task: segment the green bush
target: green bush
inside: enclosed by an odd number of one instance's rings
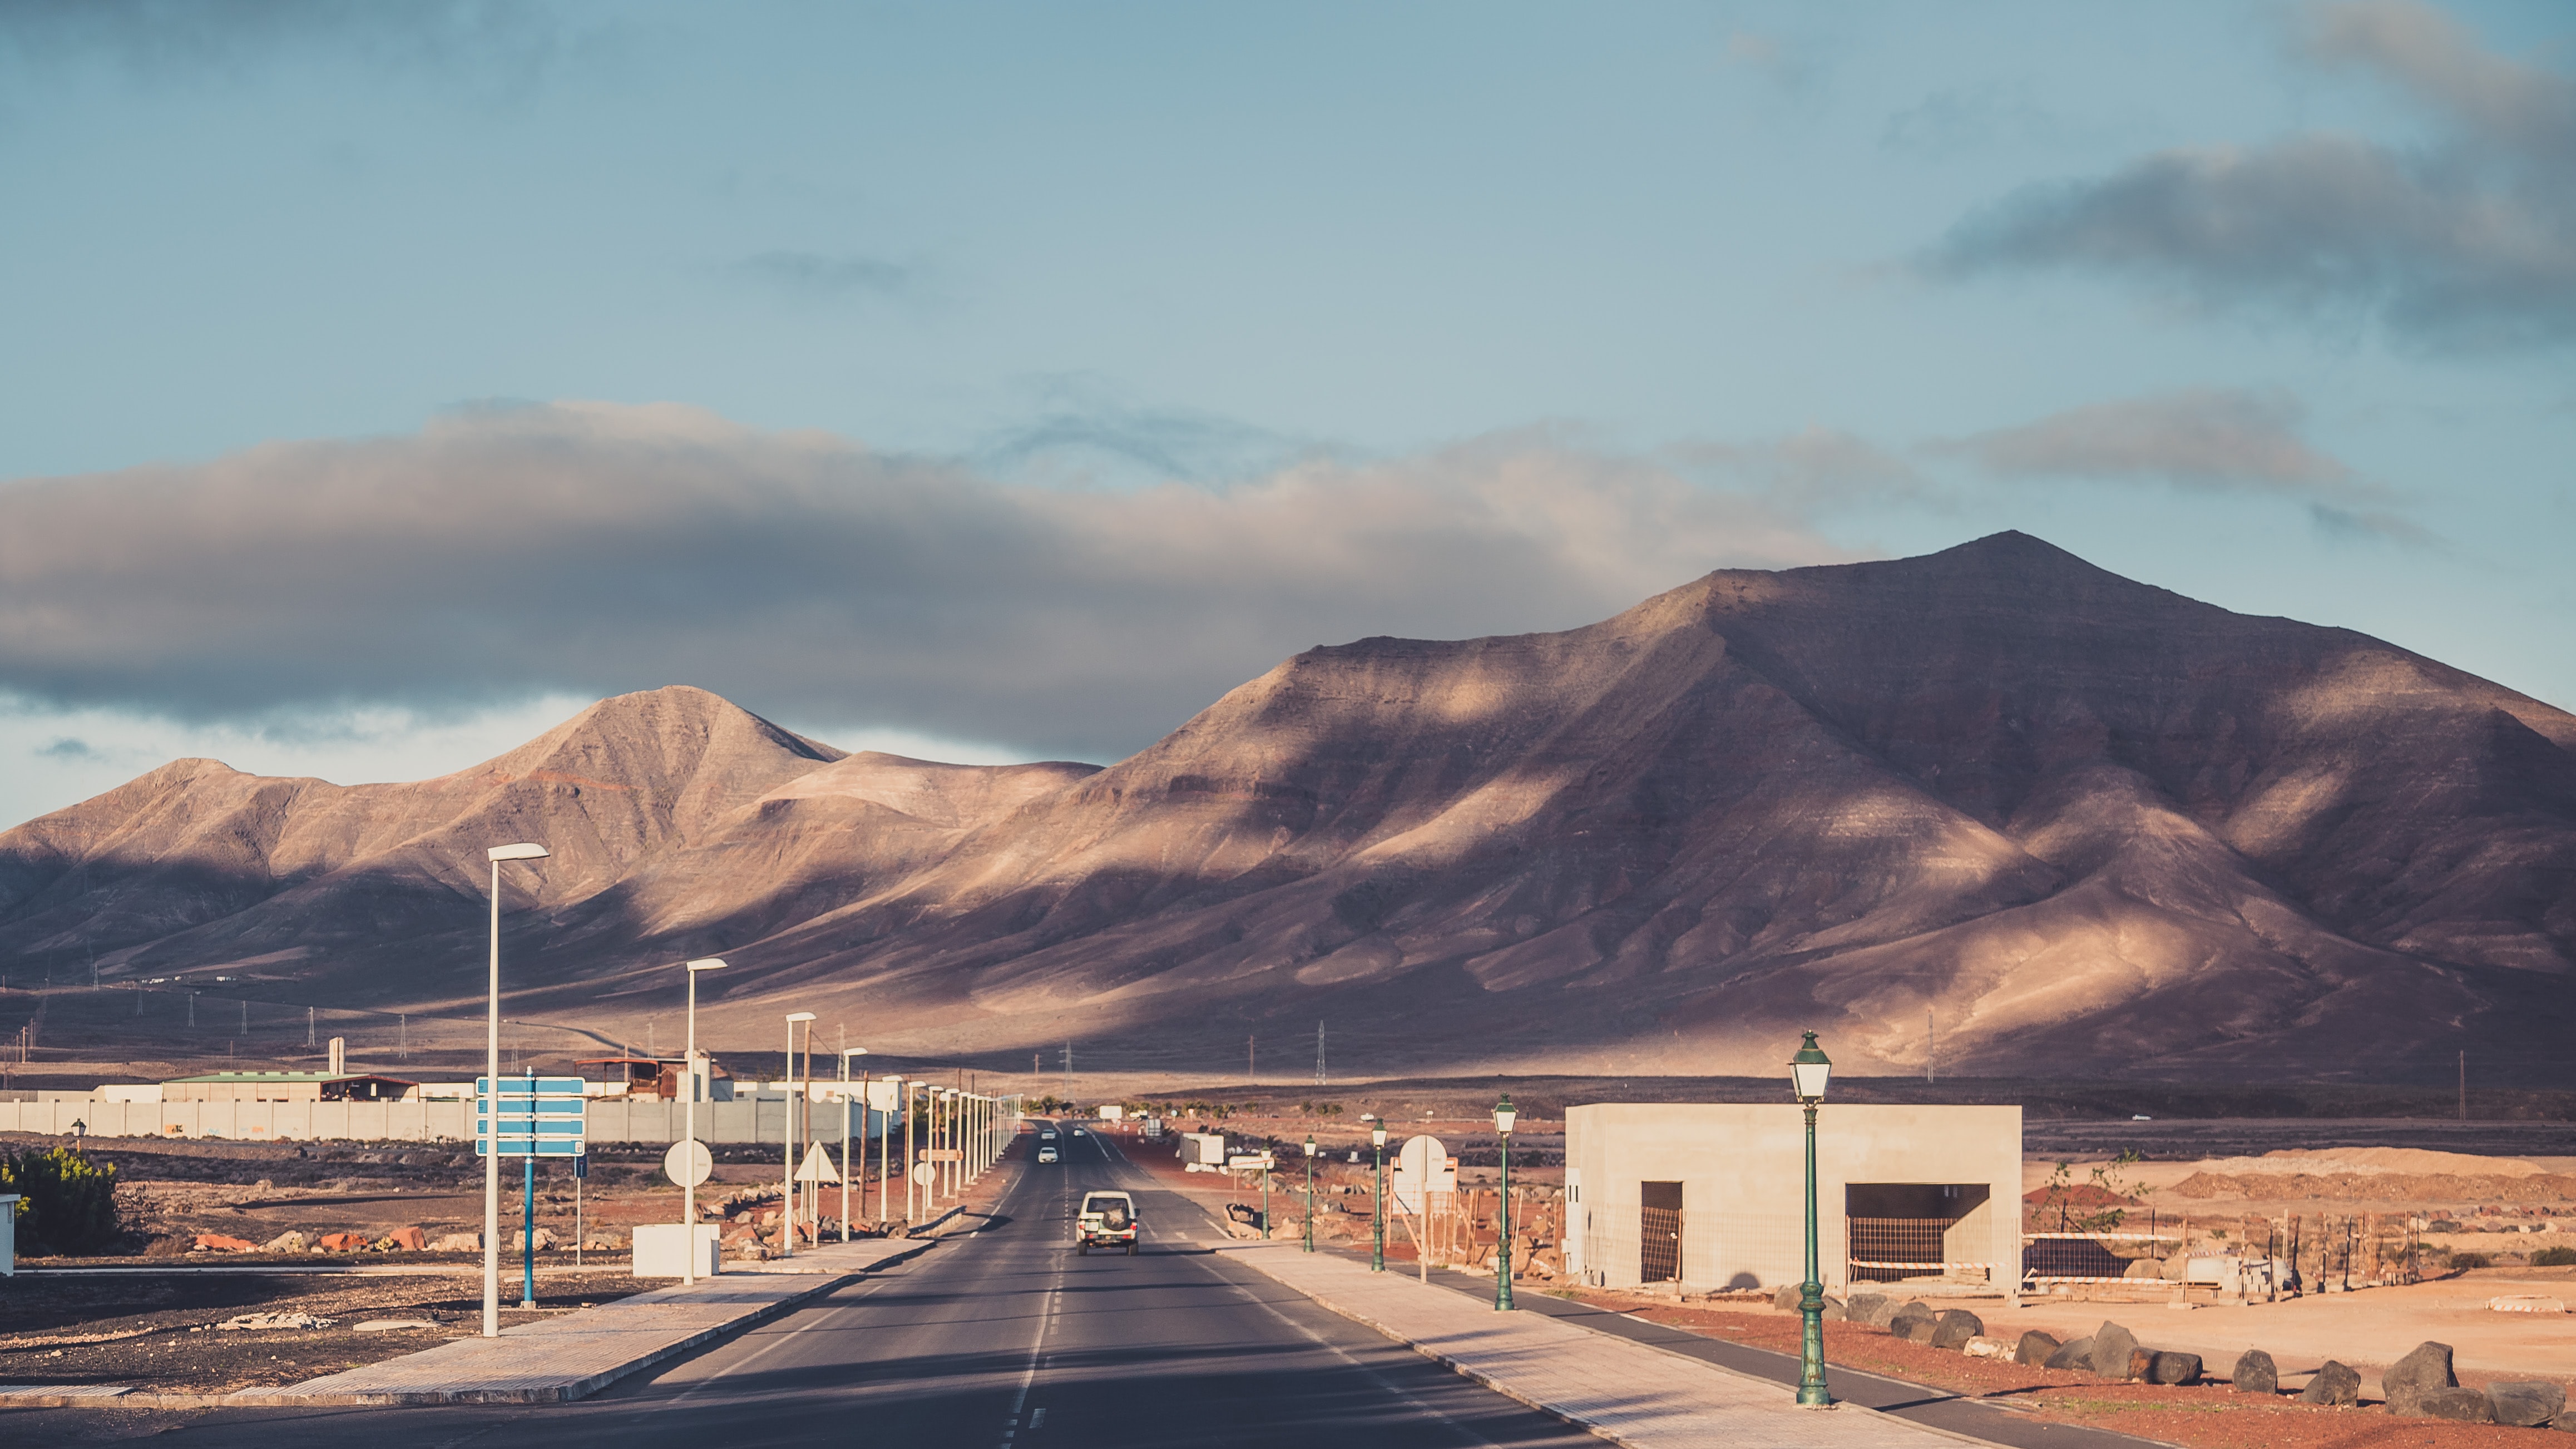
[[[2456,1252],[2449,1258],[2449,1266],[2454,1269],[2488,1268],[2493,1266],[2491,1258],[2487,1254],[2476,1252]]]
[[[0,1153],[0,1194],[20,1194],[18,1229],[19,1250],[31,1255],[93,1253],[111,1244],[123,1230],[115,1200],[117,1168],[112,1162],[95,1162],[77,1148],[59,1147]]]
[[[2564,1247],[2546,1247],[2533,1252],[2528,1260],[2531,1267],[2559,1267],[2576,1266],[2576,1248]]]

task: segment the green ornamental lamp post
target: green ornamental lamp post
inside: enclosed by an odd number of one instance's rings
[[[1801,1286],[1800,1309],[1802,1320],[1802,1374],[1795,1401],[1801,1406],[1828,1407],[1834,1402],[1826,1386],[1821,1323],[1823,1300],[1819,1261],[1816,1195],[1816,1121],[1818,1105],[1825,1095],[1832,1063],[1818,1045],[1815,1031],[1806,1031],[1802,1045],[1790,1062],[1793,1092],[1804,1110],[1806,1150],[1805,1171],[1805,1281]]]
[[[1311,1253],[1314,1249],[1314,1187],[1313,1182],[1314,1162],[1317,1151],[1317,1144],[1311,1133],[1303,1144],[1306,1166],[1306,1184],[1304,1238],[1304,1251]]]
[[[1516,1120],[1516,1111],[1505,1092],[1494,1110],[1493,1116],[1501,1146],[1501,1181],[1499,1221],[1497,1239],[1497,1282],[1495,1311],[1509,1311],[1515,1308],[1512,1290],[1512,1254],[1511,1201],[1509,1194],[1509,1136]]]
[[[1384,1272],[1385,1198],[1383,1151],[1388,1132],[1382,1120],[1369,1116],[1373,1124],[1371,1133],[1375,1179],[1373,1198],[1373,1238],[1372,1271]]]

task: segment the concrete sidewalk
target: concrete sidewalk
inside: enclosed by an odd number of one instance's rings
[[[1319,1304],[1401,1342],[1515,1400],[1635,1449],[1947,1449],[1960,1439],[1851,1404],[1822,1411],[1797,1407],[1788,1388],[1530,1312],[1502,1313],[1463,1295],[1394,1272],[1378,1273],[1333,1253],[1305,1253],[1292,1243],[1246,1243],[1218,1249]]]
[[[109,1386],[0,1386],[0,1407],[179,1407],[391,1405],[492,1402],[555,1402],[579,1399],[609,1384],[778,1315],[831,1291],[852,1277],[930,1249],[943,1238],[863,1240],[803,1250],[790,1259],[731,1265],[718,1277],[635,1295],[539,1322],[507,1328],[497,1338],[464,1337],[418,1352],[282,1388],[213,1395],[128,1392]]]

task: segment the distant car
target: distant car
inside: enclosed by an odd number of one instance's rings
[[[1134,1256],[1138,1250],[1138,1215],[1132,1198],[1126,1192],[1089,1192],[1083,1200],[1077,1220],[1078,1253],[1087,1255],[1093,1246],[1113,1248],[1123,1243],[1127,1255]]]
[[[1082,1137],[1086,1135],[1085,1129],[1077,1128],[1072,1129],[1072,1135],[1076,1137]]]
[[[1041,1141],[1052,1141],[1056,1139],[1059,1133],[1052,1129],[1045,1129],[1040,1134]]]
[[[1059,1161],[1059,1154],[1056,1148],[1049,1146],[1039,1148],[1036,1161],[1042,1164],[1055,1163]]]

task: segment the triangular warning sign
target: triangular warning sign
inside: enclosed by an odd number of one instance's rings
[[[800,1182],[839,1183],[843,1178],[820,1142],[812,1145],[807,1156],[795,1175],[794,1181]]]

